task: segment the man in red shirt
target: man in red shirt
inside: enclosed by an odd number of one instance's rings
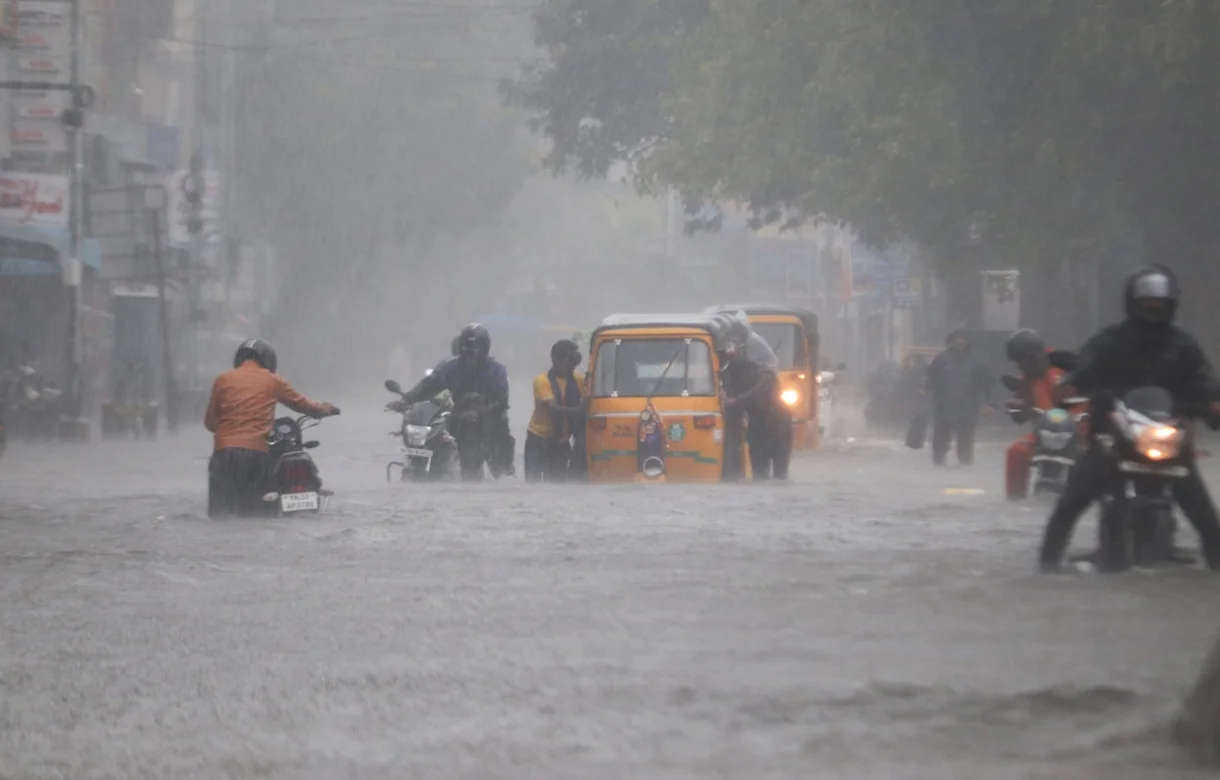
[[[203,423],[214,436],[214,451],[209,464],[208,513],[210,517],[256,514],[261,511],[272,464],[266,435],[272,428],[276,406],[279,402],[296,412],[319,418],[338,414],[340,410],[332,404],[314,402],[293,389],[285,379],[274,373],[277,363],[276,352],[266,341],[252,339],[243,343],[235,353],[234,369],[217,376]]]

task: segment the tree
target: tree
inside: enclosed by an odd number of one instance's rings
[[[557,175],[573,168],[583,178],[603,178],[614,163],[641,158],[669,134],[669,122],[662,101],[669,90],[670,63],[681,41],[705,17],[709,0],[544,0],[535,13],[536,42],[546,56],[528,66],[520,80],[503,84],[506,101],[534,113],[532,128],[543,133],[553,144],[543,164]]]
[[[658,99],[661,135],[638,170],[643,187],[679,186],[693,205],[709,199],[746,201],[765,222],[824,216],[847,221],[875,241],[915,237],[952,268],[969,255],[1039,271],[1111,252],[1118,243],[1133,240],[1155,259],[1195,258],[1220,242],[1220,223],[1214,217],[1220,186],[1212,175],[1220,149],[1213,141],[1220,79],[1213,42],[1220,31],[1220,5],[1194,0],[1131,6],[1100,0],[1065,3],[1048,0],[910,0],[710,0],[706,13],[680,43],[665,48],[670,74]],[[550,80],[618,79],[620,71],[607,68],[595,73],[568,68],[584,38],[567,36]],[[1205,279],[1212,263],[1178,261],[1185,275]],[[602,133],[631,103],[597,111]],[[549,120],[573,89],[551,94]]]

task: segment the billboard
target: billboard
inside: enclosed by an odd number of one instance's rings
[[[70,183],[67,175],[59,175],[5,172],[0,174],[0,220],[11,223],[67,230],[69,223]]]

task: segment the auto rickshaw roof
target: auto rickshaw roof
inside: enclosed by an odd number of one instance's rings
[[[809,309],[772,304],[738,304],[734,305],[724,305],[709,307],[704,313],[709,314],[731,314],[742,310],[747,316],[756,315],[789,315],[798,318],[801,322],[804,329],[811,334],[817,334],[819,330],[817,315]]]
[[[675,328],[700,330],[706,332],[712,337],[714,346],[718,350],[727,336],[727,325],[726,321],[713,315],[699,314],[616,314],[605,318],[602,323],[591,335],[591,341],[596,339],[600,334],[607,331],[658,328]]]

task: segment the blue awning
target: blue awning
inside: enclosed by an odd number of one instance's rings
[[[60,273],[60,258],[71,256],[71,234],[66,230],[42,226],[26,225],[0,221],[0,275],[11,276],[55,275]],[[82,239],[79,248],[79,258],[83,264],[99,270],[101,263],[100,243],[95,239]]]

